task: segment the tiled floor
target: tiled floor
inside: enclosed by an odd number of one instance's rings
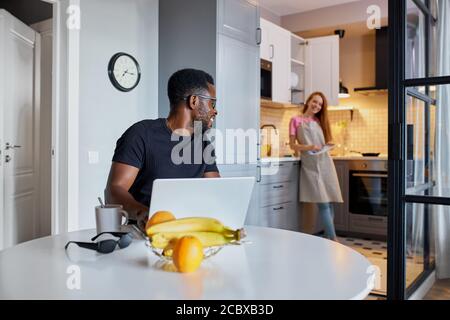
[[[450,279],[446,279],[444,280],[437,280],[430,291],[425,295],[424,300],[450,300]]]
[[[338,237],[341,244],[348,246],[365,256],[369,261],[380,269],[380,276],[379,287],[372,292],[385,295],[387,291],[387,242],[368,239],[362,239],[347,237]],[[406,283],[408,285],[413,282],[423,269],[423,260],[419,258],[420,255],[410,255],[407,258]]]

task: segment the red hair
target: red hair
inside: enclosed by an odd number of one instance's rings
[[[332,141],[332,134],[329,120],[328,115],[328,104],[327,100],[325,96],[322,92],[313,92],[308,98],[305,104],[304,103],[303,111],[301,112],[305,113],[308,109],[310,101],[316,96],[320,96],[322,98],[323,102],[322,109],[316,115],[316,116],[319,120],[325,139],[325,142],[328,143]]]

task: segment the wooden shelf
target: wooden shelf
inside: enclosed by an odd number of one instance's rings
[[[367,96],[385,95],[388,93],[388,89],[381,89],[363,88],[358,88],[354,89],[355,94],[356,93]]]
[[[353,122],[354,112],[356,109],[352,106],[329,106],[328,109],[328,111],[350,111],[351,118],[351,122],[352,120]]]
[[[298,108],[301,106],[296,104],[282,103],[276,102],[269,100],[261,99],[260,103],[261,107],[265,108],[278,109],[289,109]]]

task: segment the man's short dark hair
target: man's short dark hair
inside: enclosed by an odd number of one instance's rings
[[[208,90],[208,84],[214,85],[214,81],[213,77],[209,74],[203,71],[194,69],[184,69],[176,72],[171,76],[168,82],[168,95],[171,107],[172,108],[177,105],[182,101],[184,101],[187,96],[197,93],[201,93],[205,90]]]

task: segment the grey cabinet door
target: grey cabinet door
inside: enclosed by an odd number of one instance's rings
[[[258,80],[260,72],[259,59],[259,48],[242,42],[230,37],[220,34],[218,41],[217,94],[218,102],[218,114],[216,122],[216,145],[221,141],[222,147],[216,148],[216,154],[219,162],[228,164],[233,163],[252,163],[257,161],[257,147],[259,139],[259,104],[260,95],[259,91],[260,85]]]
[[[289,209],[289,203],[283,203],[266,207],[260,208],[260,218],[259,225],[266,227],[282,229],[286,229],[287,221],[287,213]]]
[[[256,180],[257,168],[256,164],[237,164],[235,165],[219,165],[218,168],[220,172],[221,177],[255,177]],[[250,202],[245,223],[247,225],[258,225],[259,221],[259,211],[260,207],[259,202],[259,183],[255,183]]]
[[[336,230],[343,231],[348,231],[348,202],[349,204],[348,195],[348,178],[349,180],[348,171],[348,161],[334,161],[335,165],[344,203],[338,204],[334,204],[335,214],[334,221]]]
[[[360,233],[371,235],[387,236],[387,217],[370,216],[364,215],[351,214],[349,218],[350,231]]]
[[[260,16],[259,7],[256,1],[246,0],[218,0],[218,6],[219,10],[218,19],[218,28],[219,32],[242,42],[255,46],[260,42],[259,38],[258,30],[260,23]]]
[[[286,224],[284,229],[299,232],[300,230],[300,221],[299,206],[297,202],[295,201],[296,202],[291,202],[287,204],[287,210],[285,222]]]

